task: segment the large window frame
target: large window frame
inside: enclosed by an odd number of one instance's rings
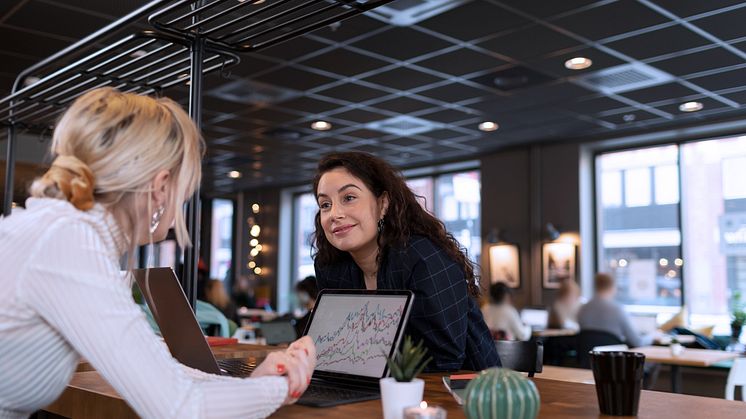
[[[677,147],[678,158],[676,165],[678,174],[677,197],[678,228],[680,236],[679,252],[685,260],[681,269],[681,294],[678,307],[627,305],[626,309],[633,313],[656,313],[660,322],[679,310],[683,304],[691,303],[687,285],[691,279],[691,266],[687,266],[687,254],[700,249],[692,247],[690,232],[691,226],[687,227],[686,211],[691,211],[686,195],[694,193],[697,189],[683,184],[693,169],[684,156],[686,150],[698,143],[725,141],[743,141],[746,137],[742,124],[737,132],[715,132],[713,127],[720,124],[715,124],[706,128],[700,127],[674,133],[669,132],[650,134],[653,138],[663,138],[668,141],[651,141],[651,138],[633,138],[609,140],[599,143],[583,146],[581,154],[582,167],[586,168],[581,173],[581,196],[589,196],[590,200],[581,197],[581,222],[587,229],[583,240],[593,239],[592,256],[588,258],[593,270],[583,274],[584,295],[588,296],[588,289],[592,289],[592,273],[602,269],[600,255],[601,242],[598,212],[602,205],[601,196],[598,192],[598,184],[601,180],[598,175],[597,157],[604,154],[660,146],[672,145]],[[729,334],[730,312],[731,297],[725,296],[725,302],[728,306],[724,314],[710,314],[695,312],[689,307],[689,322],[694,327],[715,325],[715,334]],[[723,162],[729,158],[746,158],[743,153],[729,157],[721,153],[717,164],[722,168]],[[725,281],[726,294],[732,294],[730,275],[717,281]],[[741,260],[727,262],[728,263],[743,264]],[[715,285],[712,289],[717,289],[720,285]],[[730,199],[723,195],[722,200]],[[723,214],[715,213],[718,218]],[[654,180],[651,187],[655,188]]]

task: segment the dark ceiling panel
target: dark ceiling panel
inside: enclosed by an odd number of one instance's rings
[[[680,25],[667,27],[660,30],[646,33],[606,44],[606,46],[632,57],[640,60],[702,46],[710,43],[709,41],[686,28]]]
[[[426,67],[443,73],[457,75],[461,76],[466,74],[498,67],[506,64],[506,62],[497,58],[470,49],[462,48],[455,51],[441,55],[422,61],[417,62],[417,65]]]
[[[442,78],[405,67],[397,67],[397,68],[373,75],[365,79],[366,81],[402,90],[407,90],[428,84],[438,82],[443,80]],[[438,59],[443,56],[439,56]]]
[[[746,86],[746,67],[738,69],[706,76],[690,79],[691,82],[708,90],[714,91],[733,88],[742,86]]]
[[[388,25],[365,15],[359,15],[343,21],[338,24],[323,27],[312,33],[319,36],[335,41],[344,42],[348,40],[377,30]]]
[[[392,29],[357,42],[352,46],[399,60],[406,60],[421,55],[442,49],[452,45],[449,43],[424,33],[412,29],[401,27],[397,27]]]
[[[501,0],[502,3],[518,9],[524,12],[540,18],[548,18],[563,13],[567,13],[582,7],[590,5],[598,0],[565,0],[557,1],[535,0]]]
[[[407,97],[398,97],[393,99],[387,100],[376,104],[375,107],[397,113],[406,114],[419,111],[436,106],[432,104]]]
[[[323,90],[317,92],[317,94],[353,103],[362,102],[389,94],[380,90],[367,87],[352,83],[348,83],[342,85]]]
[[[492,94],[482,89],[472,87],[456,82],[419,92],[420,95],[436,99],[449,103],[459,102],[468,99],[478,98],[490,95]]]
[[[523,59],[540,56],[556,51],[578,46],[580,42],[551,29],[541,25],[533,25],[523,29],[501,36],[493,38],[478,45],[482,47],[494,52],[510,57],[519,59]]]
[[[745,60],[722,48],[715,48],[702,51],[652,63],[651,65],[670,73],[679,76],[683,76],[704,71],[746,63]]]
[[[348,76],[352,76],[373,70],[387,64],[386,62],[367,56],[343,49],[339,49],[334,51],[311,58],[300,63],[305,65],[318,68],[333,73]]]
[[[484,0],[474,0],[419,24],[424,27],[443,34],[462,40],[472,40],[519,27],[529,23],[528,20],[506,10],[496,6]]]
[[[653,2],[680,17],[687,17],[719,9],[737,4],[742,3],[742,0],[718,0],[696,1],[668,0],[653,0]]]
[[[643,28],[668,22],[665,17],[636,1],[617,1],[554,20],[553,23],[571,32],[576,33],[591,40],[598,40]],[[624,16],[629,18],[620,18]]]
[[[283,68],[267,73],[255,78],[256,80],[277,86],[289,88],[296,90],[303,91],[336,81],[334,78],[327,77],[317,74],[289,67],[283,67]]]
[[[353,109],[340,113],[336,113],[332,116],[338,119],[343,119],[355,123],[364,124],[370,122],[381,120],[388,118],[388,116],[379,113],[361,109]]]
[[[656,102],[668,99],[681,98],[697,94],[697,92],[681,85],[678,83],[669,83],[648,88],[622,93],[620,95],[641,103],[645,103]]]
[[[746,19],[746,7],[743,7],[729,12],[716,15],[695,20],[691,22],[698,27],[725,41],[746,36],[746,29],[743,24]]]

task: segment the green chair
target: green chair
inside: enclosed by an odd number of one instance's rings
[[[209,334],[216,336],[226,337],[230,337],[230,328],[228,320],[222,312],[214,306],[206,302],[197,299],[196,304],[196,317],[201,328]]]

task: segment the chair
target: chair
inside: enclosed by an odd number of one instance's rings
[[[578,365],[582,368],[590,369],[590,358],[588,353],[595,347],[611,345],[620,345],[624,343],[615,335],[605,331],[589,330],[582,330],[577,336],[577,355]]]
[[[211,304],[197,299],[196,304],[196,317],[201,328],[206,331],[208,335],[226,337],[230,337],[230,327],[227,319],[223,313]]]
[[[500,340],[495,342],[496,348],[500,358],[503,367],[515,370],[516,371],[528,373],[528,377],[533,377],[535,373],[540,373],[543,368],[543,345],[541,342],[532,340],[528,341],[514,341]]]
[[[746,358],[737,358],[734,360],[727,379],[725,394],[725,399],[730,400],[734,400],[734,392],[736,386],[741,386],[741,400],[746,402]]]

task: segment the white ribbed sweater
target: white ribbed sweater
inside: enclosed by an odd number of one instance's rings
[[[266,417],[279,407],[287,394],[287,380],[280,377],[241,379],[206,374],[179,364],[149,326],[142,312],[132,299],[128,280],[121,275],[119,261],[126,245],[114,219],[98,203],[93,209],[84,212],[61,200],[32,198],[27,201],[27,209],[0,220],[0,355],[0,418],[23,418],[54,401],[64,389],[82,356],[94,366],[142,418],[193,418]]]

